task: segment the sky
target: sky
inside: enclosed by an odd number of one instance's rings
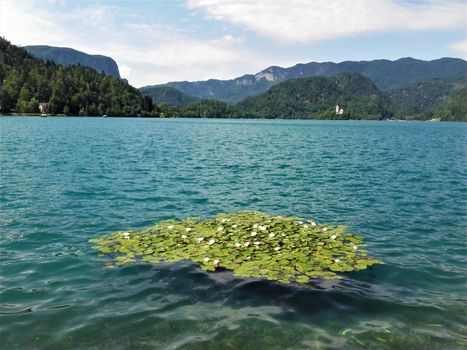
[[[0,35],[16,45],[47,45],[73,48],[91,54],[99,54],[109,56],[116,60],[122,76],[136,87],[183,80],[230,79],[246,74],[254,74],[272,65],[286,67],[299,63],[332,61],[386,59],[409,57],[428,60],[444,57],[467,58],[467,0],[147,0],[143,1],[43,0],[0,0]]]

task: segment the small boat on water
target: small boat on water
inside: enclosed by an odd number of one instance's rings
[[[107,115],[105,114],[101,116],[103,117],[101,118],[107,118]]]
[[[41,113],[40,116],[42,118],[47,118],[47,114],[45,113]]]

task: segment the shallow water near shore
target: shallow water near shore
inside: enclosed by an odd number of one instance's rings
[[[317,349],[329,348],[428,349],[459,349],[467,346],[465,331],[465,261],[467,124],[458,123],[323,121],[57,118],[1,117],[0,122],[0,343],[4,349]],[[283,285],[269,281],[237,278],[227,271],[207,273],[189,262],[157,265],[141,264],[106,270],[107,257],[100,257],[87,240],[116,230],[141,229],[161,219],[194,217],[209,218],[220,212],[231,212],[248,209],[259,210],[274,215],[298,215],[324,223],[349,226],[349,231],[364,235],[370,254],[386,262],[366,270],[347,274],[339,281],[320,280],[306,285]]]

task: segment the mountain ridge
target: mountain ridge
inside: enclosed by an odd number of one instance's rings
[[[120,75],[118,66],[114,59],[110,57],[102,55],[92,55],[72,48],[64,47],[57,47],[45,45],[31,45],[22,47],[35,57],[45,61],[50,60],[59,65],[68,66],[76,64],[92,68],[98,71],[120,79]]]
[[[174,88],[167,86],[156,86],[158,87],[153,87],[146,90],[146,88],[140,88],[139,90],[143,96],[147,96],[151,97],[153,104],[158,105],[164,103],[176,108],[185,107],[189,106],[201,101],[201,98],[189,96]]]
[[[345,72],[329,77],[314,77],[290,79],[277,84],[261,95],[249,97],[234,106],[238,109],[238,113],[246,117],[307,119],[383,119],[391,116],[389,101],[370,79],[359,73],[351,72]],[[343,108],[341,113],[335,110],[336,104]]]
[[[451,76],[423,80],[395,90],[381,91],[371,79],[358,72],[339,73],[329,77],[323,76],[288,79],[277,84],[260,95],[249,97],[235,105],[216,100],[198,100],[185,96],[177,90],[166,86],[160,87],[155,106],[149,96],[142,96],[141,91],[118,79],[81,65],[62,66],[50,61],[44,61],[34,57],[23,48],[14,45],[0,37],[0,113],[36,113],[40,110],[51,114],[78,115],[95,115],[165,117],[248,118],[351,119],[383,119],[392,118],[425,120],[434,118],[445,121],[467,121],[467,70],[458,71],[459,67],[444,67],[442,72]],[[290,72],[279,67],[271,67],[247,78],[265,83],[290,77]],[[463,69],[466,61],[447,58],[448,63],[458,62]],[[181,106],[175,107],[162,101],[168,98]],[[403,58],[404,63],[417,64],[417,60]],[[236,82],[239,87],[249,85],[240,79]],[[294,72],[301,76],[307,73],[300,69]],[[340,108],[336,111],[336,103],[344,109],[340,114]],[[411,79],[425,73],[412,75]],[[440,74],[439,70],[429,74]]]
[[[345,72],[355,72],[363,74],[369,78],[383,91],[398,88],[417,81],[431,78],[452,76],[467,68],[467,61],[457,58],[445,57],[429,61],[421,60],[409,57],[405,57],[393,61],[385,59],[366,61],[320,62],[299,63],[290,67],[271,66],[255,74],[246,74],[236,78],[228,80],[211,79],[203,81],[183,81],[140,87],[148,91],[151,87],[170,86],[189,96],[222,101],[230,103],[236,103],[247,97],[258,95],[266,91],[272,86],[289,79],[319,76],[331,76]]]

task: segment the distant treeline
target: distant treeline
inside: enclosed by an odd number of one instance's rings
[[[97,115],[165,117],[222,118],[361,119],[369,119],[373,120],[390,118],[427,119],[438,117],[442,120],[452,121],[456,120],[467,121],[467,89],[465,85],[465,76],[454,79],[434,80],[422,85],[413,84],[405,88],[382,93],[370,79],[358,73],[343,73],[330,77],[317,77],[293,79],[287,80],[272,87],[261,95],[249,97],[234,105],[214,100],[202,100],[184,95],[174,89],[163,88],[149,96],[143,96],[139,90],[131,86],[124,81],[98,72],[94,69],[77,65],[66,67],[34,58],[25,50],[0,37],[0,113],[39,113],[39,104],[44,103],[46,113],[53,114],[99,116]],[[343,113],[337,115],[335,111],[336,104],[343,108]],[[160,101],[168,98],[174,102],[175,106]]]
[[[158,115],[168,117],[240,118],[345,119],[361,119],[372,120],[387,119],[428,120],[434,118],[438,118],[443,121],[467,121],[467,90],[464,75],[443,79],[434,79],[410,85],[404,88],[382,92],[367,78],[358,73],[341,73],[331,78],[318,77],[294,79],[288,80],[272,87],[261,95],[249,97],[234,105],[230,105],[220,101],[208,100],[193,103],[187,106],[177,108],[165,103],[160,103],[152,110]],[[336,104],[343,108],[343,114],[336,114],[335,109]]]

